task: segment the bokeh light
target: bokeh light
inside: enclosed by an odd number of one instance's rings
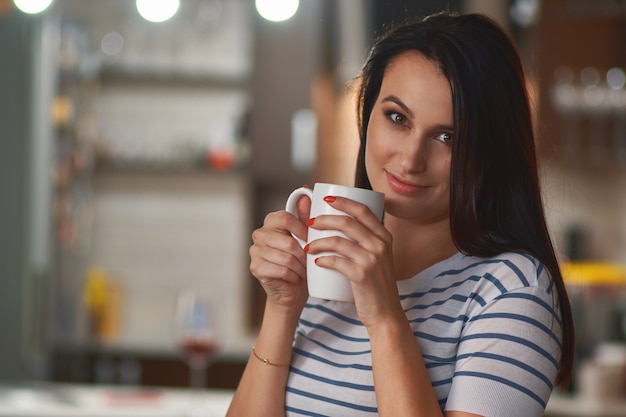
[[[176,14],[180,5],[180,0],[136,0],[136,6],[139,13],[143,18],[151,22],[162,22],[168,20]]]
[[[49,7],[53,0],[14,0],[14,3],[18,9],[25,13],[30,14],[34,14],[42,12]]]
[[[256,0],[255,3],[257,11],[263,18],[269,21],[276,22],[286,21],[295,15],[299,7],[299,0]]]

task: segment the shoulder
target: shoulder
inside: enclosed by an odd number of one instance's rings
[[[460,256],[451,268],[441,272],[440,276],[455,275],[479,277],[492,282],[509,290],[519,288],[549,285],[551,280],[548,271],[542,263],[532,256],[522,253],[506,252],[490,258],[484,258],[467,255]]]
[[[457,257],[453,265],[439,273],[437,279],[446,286],[451,285],[457,285],[471,295],[472,299],[482,306],[494,300],[502,298],[516,298],[532,296],[549,303],[553,296],[553,282],[548,271],[542,263],[532,256],[521,253],[506,252],[493,257],[486,258],[464,255]]]
[[[547,270],[542,263],[532,256],[521,253],[507,252],[491,257],[480,257],[459,253],[428,268],[409,280],[397,282],[401,296],[414,296],[432,293],[445,294],[452,290],[459,292],[480,291],[480,293],[494,291],[494,297],[502,293],[522,288],[538,287],[551,292],[552,280]]]

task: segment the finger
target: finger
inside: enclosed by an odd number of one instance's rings
[[[309,222],[309,227],[318,230],[338,231],[342,233],[350,240],[356,243],[360,247],[377,254],[381,254],[391,247],[392,238],[390,233],[384,227],[381,223],[377,222],[373,224],[374,230],[370,229],[365,225],[356,219],[346,215],[324,215],[317,217]]]
[[[250,270],[253,276],[262,283],[272,284],[271,283],[280,281],[292,284],[298,284],[305,277],[301,274],[297,273],[293,270],[281,265],[265,261],[264,262],[256,261],[252,261],[250,265]]]
[[[373,269],[365,267],[352,259],[337,255],[329,254],[325,254],[316,258],[315,259],[315,263],[318,267],[330,269],[337,271],[347,278],[351,283],[358,284],[363,283],[369,280],[373,281]]]
[[[336,235],[334,236],[325,237],[314,240],[307,245],[306,252],[309,255],[317,256],[338,255],[354,261],[360,257],[359,251],[367,251],[357,243],[349,239]]]
[[[287,235],[294,235],[302,240],[306,241],[308,232],[308,228],[303,221],[301,221],[292,214],[283,210],[281,211],[273,212],[266,215],[263,227],[257,230],[273,229]],[[298,244],[297,247],[301,247]]]
[[[298,199],[296,203],[296,207],[298,215],[298,218],[303,222],[305,222],[310,218],[311,201],[308,196],[303,196]]]
[[[251,259],[250,268],[253,275],[261,281],[278,279],[287,281],[291,283],[297,283],[306,276],[306,269],[301,256],[296,256],[287,252],[276,250],[270,247],[257,245],[252,245],[249,251]]]
[[[332,269],[341,273],[354,283],[373,279],[373,277],[381,274],[385,275],[384,271],[388,271],[388,257],[366,250],[353,242],[342,238],[334,236],[326,238],[319,239],[311,243],[309,253],[315,257],[315,264],[320,267]]]
[[[326,203],[335,209],[342,212],[355,219],[381,238],[385,238],[387,236],[387,232],[379,218],[372,212],[370,208],[365,205],[344,197],[329,196],[329,199],[325,199]]]
[[[258,252],[261,253],[271,253],[276,252],[270,261],[276,263],[281,263],[281,261],[286,264],[291,261],[291,257],[295,258],[303,268],[306,263],[306,257],[299,243],[294,239],[292,235],[287,232],[268,228],[263,228],[255,230],[252,234],[253,247],[259,250],[267,248],[268,252]]]

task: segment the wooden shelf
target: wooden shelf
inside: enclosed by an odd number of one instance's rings
[[[149,68],[133,68],[122,66],[104,66],[100,69],[99,76],[100,81],[104,83],[130,84],[137,85],[153,86],[190,87],[198,87],[216,89],[245,89],[248,85],[248,81],[245,77],[233,76],[222,74],[215,74],[177,70],[160,70]]]

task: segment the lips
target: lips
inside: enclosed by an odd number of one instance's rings
[[[413,195],[422,191],[428,187],[409,183],[385,171],[388,184],[393,191],[399,194],[406,195]]]

